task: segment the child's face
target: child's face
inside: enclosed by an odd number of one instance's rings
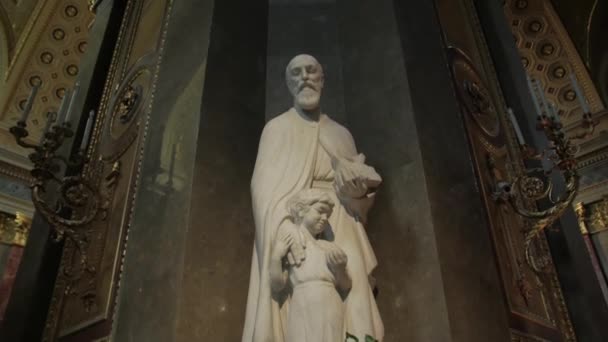
[[[303,226],[307,228],[310,233],[315,236],[323,232],[327,225],[329,217],[331,216],[332,210],[326,203],[317,202],[310,206],[305,212],[302,218],[302,222]]]

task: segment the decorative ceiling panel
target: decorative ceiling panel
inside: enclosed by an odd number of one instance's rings
[[[594,85],[576,49],[551,4],[549,0],[507,0],[504,7],[507,18],[510,23],[515,41],[521,55],[522,63],[530,77],[539,81],[542,85],[547,100],[555,106],[568,134],[573,135],[580,133],[583,113],[582,109],[569,75],[574,74],[591,109],[599,123],[593,135],[584,139],[580,143],[580,155],[588,154],[608,144],[606,136],[608,132],[608,114]]]
[[[0,102],[0,145],[4,151],[0,151],[0,158],[6,162],[23,167],[27,151],[17,146],[8,130],[18,119],[33,85],[39,84],[40,88],[27,123],[31,141],[35,143],[39,140],[49,112],[56,112],[67,88],[72,88],[78,74],[80,61],[87,47],[88,33],[95,16],[88,10],[89,4],[87,0],[40,0],[31,10],[27,24],[19,30],[20,35],[13,52],[14,56],[6,70]],[[15,0],[0,0],[0,4],[6,9]]]

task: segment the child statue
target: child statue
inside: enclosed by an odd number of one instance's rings
[[[304,189],[295,194],[286,204],[292,221],[305,244],[305,258],[299,266],[292,265],[285,259],[294,241],[292,235],[279,233],[274,243],[270,263],[270,277],[272,292],[276,295],[291,291],[287,320],[286,342],[332,342],[343,341],[345,336],[344,325],[344,301],[351,287],[351,279],[347,271],[347,255],[334,243],[322,239],[323,233],[329,227],[328,220],[333,211],[334,203],[327,193],[318,189]]]

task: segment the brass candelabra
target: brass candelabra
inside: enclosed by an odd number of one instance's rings
[[[578,148],[573,141],[583,139],[593,134],[597,122],[593,120],[592,115],[575,78],[571,75],[572,83],[584,112],[581,132],[567,137],[554,107],[546,101],[543,91],[535,80],[528,79],[537,113],[537,120],[536,129],[543,132],[549,143],[547,147],[539,150],[531,147],[526,144],[512,111],[508,111],[519,142],[524,160],[535,160],[543,162],[544,166],[526,169],[511,182],[501,181],[497,183],[494,195],[495,200],[508,203],[517,214],[528,220],[532,226],[525,234],[524,243],[526,262],[537,272],[541,272],[549,263],[548,256],[537,257],[533,251],[533,241],[548,227],[561,217],[567,208],[571,206],[577,194],[579,186],[579,176],[576,168],[577,164],[576,155]],[[563,192],[558,195],[554,194],[554,188],[551,176],[558,172],[566,183]],[[530,202],[545,200],[550,206],[544,210],[530,209],[536,207]]]
[[[27,128],[27,119],[31,111],[32,105],[38,90],[38,86],[34,86],[24,108],[21,116],[16,125],[10,128],[10,132],[15,138],[17,144],[24,148],[34,150],[29,155],[29,160],[34,164],[31,173],[34,180],[31,185],[32,193],[32,201],[37,212],[51,227],[55,239],[59,241],[65,238],[72,240],[80,252],[82,264],[86,266],[86,235],[81,232],[84,227],[95,219],[100,212],[102,200],[98,191],[79,173],[72,176],[60,176],[67,169],[81,171],[86,162],[85,153],[94,118],[94,112],[90,111],[79,151],[67,158],[57,153],[66,140],[74,136],[70,121],[70,114],[79,88],[77,83],[73,92],[67,92],[61,103],[58,113],[47,113],[47,123],[39,143],[35,144],[25,140],[29,135]],[[60,194],[50,198],[49,193]],[[69,107],[66,107],[69,100]]]

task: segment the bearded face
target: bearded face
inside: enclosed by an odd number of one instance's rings
[[[289,64],[286,70],[286,78],[289,89],[294,97],[295,104],[301,108],[308,111],[314,110],[318,108],[320,104],[320,99],[324,81],[323,71],[320,64],[314,57],[307,55],[298,55]]]

